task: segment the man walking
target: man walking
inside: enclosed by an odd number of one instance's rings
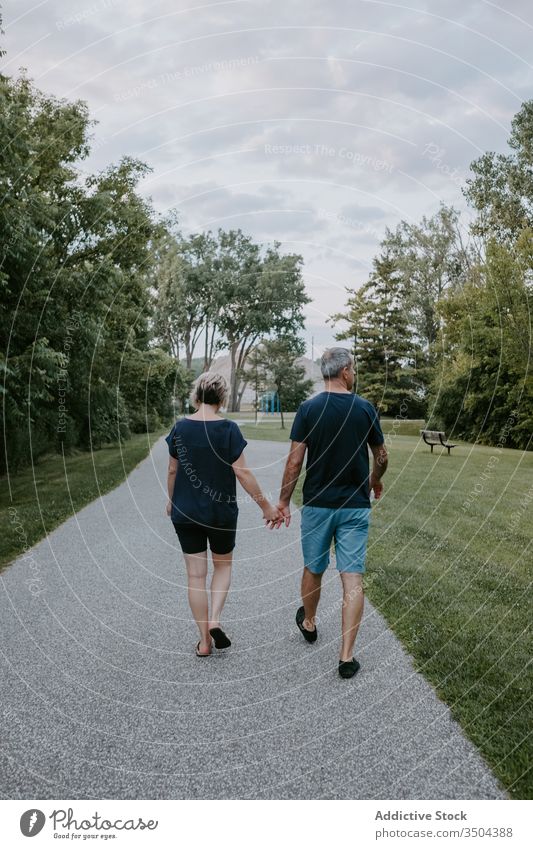
[[[333,540],[335,544],[336,565],[341,577],[343,589],[342,632],[339,673],[344,678],[352,678],[360,668],[353,656],[353,648],[363,612],[364,600],[362,578],[364,573],[370,513],[370,489],[378,499],[384,490],[381,479],[387,467],[387,453],[376,410],[371,403],[353,393],[354,373],[352,357],[345,348],[334,348],[324,351],[320,368],[325,381],[325,390],[299,406],[291,431],[291,446],[284,472],[278,507],[283,513],[287,526],[290,521],[290,499],[298,479],[306,452],[307,460],[301,519],[301,535],[304,564],[301,591],[303,605],[296,614],[296,622],[304,638],[310,643],[317,640],[316,614],[320,596],[322,576],[329,564],[330,548]],[[374,457],[372,472],[369,477],[368,445]]]

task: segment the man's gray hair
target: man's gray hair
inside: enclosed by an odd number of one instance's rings
[[[348,349],[338,347],[325,350],[321,358],[321,370],[323,377],[327,380],[335,378],[339,375],[343,368],[351,366],[353,359]]]

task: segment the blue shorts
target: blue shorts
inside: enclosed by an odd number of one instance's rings
[[[304,506],[301,512],[301,536],[304,565],[314,574],[322,574],[329,565],[331,543],[335,542],[336,565],[339,572],[364,573],[371,508],[336,508]]]

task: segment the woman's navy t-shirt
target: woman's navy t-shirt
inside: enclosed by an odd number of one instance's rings
[[[170,455],[179,460],[172,501],[171,520],[177,524],[200,524],[212,527],[236,526],[238,512],[236,493],[236,478],[232,465],[239,457],[247,444],[237,424],[227,419],[204,420],[179,419],[166,438]]]

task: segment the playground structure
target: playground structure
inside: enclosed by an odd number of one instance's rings
[[[278,393],[274,391],[263,393],[258,400],[258,412],[270,414],[279,413],[281,412],[280,401]]]

